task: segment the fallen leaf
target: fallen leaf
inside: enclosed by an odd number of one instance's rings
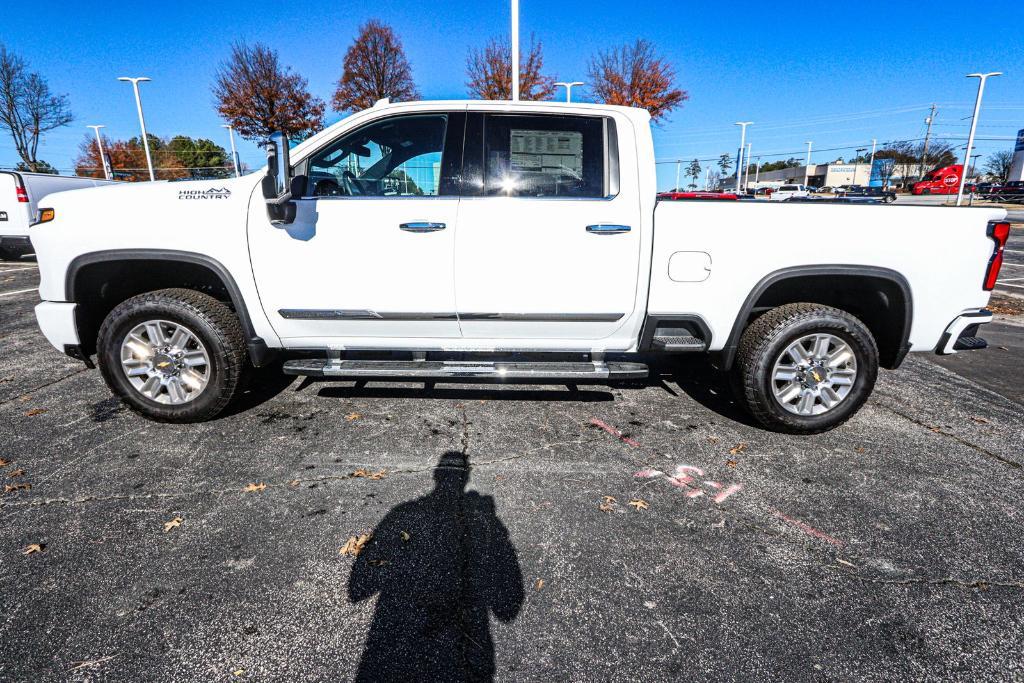
[[[856,453],[865,453],[867,449],[861,446],[859,446],[854,449]]]
[[[22,550],[22,555],[29,555],[35,553],[42,552],[46,546],[43,544],[37,543],[26,545],[26,547]]]
[[[244,669],[237,669],[232,671],[232,674],[237,677],[242,675],[246,672],[245,671]]]
[[[930,427],[930,431],[938,433],[942,432],[942,428],[938,426],[934,426],[936,427]]]
[[[18,400],[21,402],[26,402],[32,399],[30,395],[21,395]]]
[[[599,510],[603,512],[613,512],[616,506],[616,501],[614,497],[610,496],[605,496],[603,500],[605,500],[599,506]]]
[[[717,443],[719,440],[719,438],[717,437],[708,437],[708,441],[711,443]]]
[[[411,539],[411,535],[407,532],[403,530],[404,531],[400,531],[400,535],[403,542],[407,542]]]
[[[1002,346],[998,346],[997,348],[1001,350],[1007,351],[1009,350],[1008,347]]]
[[[741,442],[729,450],[730,455],[736,455],[742,452],[746,449],[747,445],[745,442]]]
[[[351,477],[360,478],[367,478],[373,480],[379,480],[384,478],[387,473],[387,469],[382,469],[376,472],[372,472],[363,468],[360,468],[350,474]]]
[[[613,503],[613,504],[617,502],[615,497],[607,495],[603,497],[603,500],[608,503]]]
[[[184,520],[180,517],[176,517],[171,520],[164,523],[164,533],[168,532],[172,529],[179,527]]]
[[[46,413],[49,409],[41,408],[35,408],[26,412],[24,416],[30,417]]]
[[[31,484],[25,483],[21,483],[17,484],[9,485],[4,485],[4,493],[7,493],[19,490],[27,490],[31,489]]]
[[[300,481],[298,479],[294,479],[289,482],[289,485],[293,487],[300,485]]]
[[[853,568],[857,567],[852,563],[841,559],[837,559],[837,563]]]
[[[985,418],[976,416],[972,416],[971,419],[976,422],[982,424],[989,424],[989,420]]]
[[[538,578],[535,583],[534,587],[536,591],[539,591],[543,589],[545,583],[543,579]]]
[[[339,549],[339,554],[344,555],[349,555],[356,558],[364,549],[371,538],[371,534],[364,534],[357,537],[351,535],[343,547]]]
[[[645,500],[641,499],[632,499],[629,503],[629,505],[635,507],[636,511],[645,510],[649,508],[649,504]]]
[[[245,492],[260,492],[266,489],[267,485],[261,482],[262,483],[251,483],[246,486],[243,490]]]
[[[19,469],[12,471],[9,475],[10,478],[14,478],[16,477],[23,476],[27,473],[24,469],[20,468]]]
[[[8,461],[2,458],[0,458],[0,467],[3,467],[9,465],[13,461]]]
[[[727,466],[731,468],[735,468],[737,465],[737,461],[733,460],[728,460],[726,463]]]
[[[390,564],[389,561],[381,559],[374,559],[372,560],[368,560],[368,564],[375,567],[379,567],[384,566]]]
[[[345,420],[349,421],[353,421],[361,418],[362,417],[359,413],[353,412],[345,416]]]

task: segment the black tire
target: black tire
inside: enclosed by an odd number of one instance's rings
[[[154,421],[178,423],[200,422],[216,417],[233,399],[247,369],[248,361],[243,331],[237,316],[223,303],[205,294],[190,289],[163,289],[135,296],[116,306],[105,319],[98,333],[97,354],[99,367],[106,383],[132,410]],[[167,320],[184,325],[195,333],[207,350],[210,360],[210,377],[201,394],[191,401],[178,405],[163,404],[153,400],[136,390],[122,370],[120,355],[121,344],[129,332],[138,324],[153,319]]]
[[[756,420],[769,429],[787,433],[810,434],[824,432],[839,426],[859,410],[872,392],[878,374],[878,350],[873,335],[859,319],[840,309],[813,303],[795,303],[781,306],[765,313],[748,326],[741,337],[734,369],[738,397]],[[828,333],[846,342],[855,355],[857,374],[849,393],[836,406],[820,415],[800,415],[786,410],[774,396],[772,372],[775,362],[792,343],[802,337],[814,333]]]

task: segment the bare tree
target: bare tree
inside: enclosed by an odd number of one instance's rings
[[[919,161],[912,143],[905,141],[892,141],[884,144],[876,153],[875,157],[878,164],[880,179],[883,187],[888,187],[893,177],[899,172],[901,176],[906,177],[910,168]]]
[[[487,100],[511,100],[511,85],[512,73],[510,40],[492,38],[482,50],[476,49],[471,51],[467,60],[467,86],[470,97]],[[531,34],[529,47],[524,63],[520,55],[520,98],[524,100],[548,100],[554,93],[556,89],[554,76],[543,75],[543,55],[542,44]]]
[[[29,72],[24,60],[0,44],[0,127],[11,134],[17,152],[23,161],[24,167],[33,172],[49,169],[49,165],[38,159],[37,152],[41,136],[50,131],[68,125],[73,119],[67,96],[52,94],[46,81],[37,73]]]
[[[588,72],[591,90],[599,101],[609,104],[644,108],[649,111],[653,120],[657,122],[688,99],[688,94],[676,86],[676,74],[674,68],[664,59],[656,54],[653,45],[646,40],[638,39],[635,43],[605,52],[600,52],[591,59]]]
[[[276,131],[284,132],[288,137],[301,139],[317,131],[323,126],[324,102],[308,92],[306,79],[280,64],[277,52],[259,43],[252,44],[237,43],[232,46],[231,56],[219,68],[212,91],[216,101],[219,114],[230,123],[242,137],[253,140],[263,139]]]
[[[990,156],[984,167],[985,172],[998,182],[1006,182],[1008,181],[1014,153],[1004,150],[995,153]]]
[[[369,21],[361,27],[358,36],[344,55],[343,72],[332,100],[332,109],[341,112],[370,108],[378,99],[388,98],[393,101],[414,100],[420,97],[413,81],[411,67],[406,57],[400,40],[390,26],[375,19]]]

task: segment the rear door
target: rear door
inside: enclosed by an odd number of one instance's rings
[[[635,308],[641,236],[639,182],[636,172],[619,174],[616,123],[612,117],[550,114],[471,113],[467,128],[463,188],[455,250],[455,281],[458,315],[464,337],[483,339],[601,339],[612,335],[628,319]]]

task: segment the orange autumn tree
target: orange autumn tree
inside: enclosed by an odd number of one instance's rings
[[[307,80],[280,63],[277,52],[262,44],[235,43],[232,47],[230,56],[219,68],[212,90],[219,114],[244,138],[252,140],[264,140],[273,132],[280,131],[292,139],[303,139],[322,128],[325,104],[321,99],[312,95],[307,88]]]
[[[128,140],[111,140],[103,135],[103,148],[116,179],[132,182],[149,181],[149,176],[144,147],[139,137]],[[157,180],[165,180],[186,178],[190,175],[185,165],[173,149],[169,148],[166,143],[155,135],[149,135],[150,150]],[[86,134],[79,146],[79,153],[74,162],[76,176],[103,178],[104,173],[95,138],[92,134]]]
[[[343,63],[343,72],[332,100],[332,106],[335,111],[344,112],[369,108],[378,100],[388,98],[392,101],[403,101],[414,100],[420,97],[413,80],[411,67],[406,57],[400,40],[390,26],[375,19],[369,21],[361,27],[358,36],[346,52]]]
[[[643,108],[648,110],[653,120],[658,122],[689,98],[688,94],[677,87],[675,70],[667,61],[656,53],[652,44],[639,38],[635,43],[597,54],[591,59],[588,71],[590,89],[597,101],[608,104]]]
[[[492,38],[483,49],[471,50],[467,60],[467,85],[469,96],[476,99],[493,100],[511,100],[512,61],[510,40]],[[534,40],[531,33],[529,48],[524,55],[520,53],[520,98],[524,100],[548,100],[554,93],[556,89],[554,77],[543,74],[543,57],[542,44]]]

